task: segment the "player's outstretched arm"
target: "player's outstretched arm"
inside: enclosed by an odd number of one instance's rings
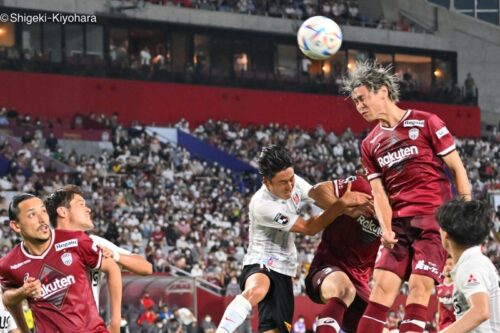
[[[134,274],[143,275],[143,276],[152,274],[153,272],[152,264],[143,257],[139,255],[133,254],[120,254],[120,258],[117,262],[121,265],[126,269]]]
[[[388,248],[392,248],[397,241],[394,233],[392,230],[392,209],[390,205],[388,196],[383,186],[382,180],[380,178],[376,178],[370,181],[370,183],[374,199],[374,207],[376,215],[381,227],[382,231],[382,245]]]
[[[349,183],[346,191],[342,197],[337,200],[334,204],[327,208],[324,212],[317,216],[312,217],[308,220],[298,217],[296,222],[290,230],[290,231],[310,235],[314,235],[316,234],[334,221],[334,220],[345,212],[348,207],[355,207],[367,204],[371,198],[371,196],[367,194],[359,192],[351,192],[352,183]]]
[[[467,174],[467,172],[457,151],[456,150],[442,157],[444,162],[450,170],[454,178],[455,183],[459,196],[468,201],[472,199],[471,194],[471,188]]]
[[[122,292],[122,284],[121,273],[120,269],[116,263],[110,258],[103,258],[101,266],[101,270],[105,273],[108,284],[109,293],[111,306],[111,320],[110,324],[108,328],[111,333],[120,333],[121,314]]]
[[[489,301],[488,294],[483,292],[479,292],[470,296],[468,300],[471,306],[469,310],[459,319],[451,325],[444,329],[438,333],[465,333],[469,332],[478,326],[483,322],[489,319]]]
[[[30,277],[21,287],[13,289],[8,289],[3,291],[2,300],[6,309],[8,310],[12,317],[15,321],[17,325],[19,330],[23,333],[30,333],[27,323],[26,323],[22,307],[22,301],[29,297],[36,297],[40,295],[41,285],[39,280]]]
[[[315,204],[319,207],[325,210],[330,206],[335,203],[338,199],[335,194],[334,190],[333,181],[326,181],[317,184],[312,187],[308,194],[309,197],[314,200]]]

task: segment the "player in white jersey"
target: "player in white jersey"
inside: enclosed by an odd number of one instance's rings
[[[441,234],[443,246],[450,254],[455,263],[455,267],[451,274],[454,281],[453,303],[457,321],[439,333],[500,333],[500,280],[498,272],[492,262],[482,254],[480,247],[493,227],[492,216],[487,204],[479,201],[468,201],[453,200],[444,204],[437,212],[437,220],[441,228]]]
[[[86,206],[85,200],[78,186],[68,185],[57,190],[45,199],[45,203],[53,228],[65,230],[73,230],[88,231],[93,229],[94,227],[91,217],[91,212],[90,208]],[[103,250],[103,254],[112,258],[119,264],[135,274],[144,275],[148,275],[152,273],[152,265],[144,258],[138,255],[133,254],[129,251],[121,248],[99,236],[92,235],[90,236]],[[121,299],[122,295],[121,274],[118,281],[115,280],[111,281],[109,276],[107,276],[109,288],[111,304],[111,326],[120,325],[121,317]],[[99,300],[102,272],[97,270],[89,272],[94,299],[97,307],[99,310]]]
[[[264,185],[252,196],[249,207],[250,228],[249,247],[243,261],[244,266],[240,280],[240,285],[243,292],[229,304],[217,329],[216,333],[232,333],[242,324],[249,314],[253,306],[259,304],[259,332],[290,332],[294,301],[293,296],[292,277],[295,276],[297,265],[297,254],[294,233],[313,235],[322,230],[336,218],[344,213],[346,208],[367,205],[370,199],[369,195],[357,192],[350,192],[350,185],[347,191],[340,199],[318,216],[314,216],[307,220],[303,219],[300,215],[301,204],[313,201],[307,196],[312,187],[306,181],[294,174],[292,160],[288,151],[282,147],[271,145],[263,149],[259,158],[259,171]]]
[[[20,333],[19,329],[18,329],[15,321],[11,314],[8,312],[3,303],[2,298],[2,290],[0,287],[0,333]]]

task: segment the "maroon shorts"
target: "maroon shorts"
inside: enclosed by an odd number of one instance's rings
[[[324,304],[321,300],[321,286],[325,278],[330,274],[337,271],[341,271],[347,274],[356,289],[356,296],[352,304],[347,309],[344,315],[342,328],[346,333],[356,332],[358,324],[367,306],[370,290],[367,281],[357,281],[350,276],[346,270],[336,266],[327,265],[314,268],[312,268],[306,278],[305,284],[306,286],[306,293],[311,300],[319,304]]]
[[[439,228],[434,215],[424,215],[426,216],[407,217],[394,219],[392,223],[392,228],[396,235],[398,241],[392,249],[383,248],[380,253],[375,264],[375,269],[381,269],[393,272],[399,276],[399,277],[407,282],[411,274],[423,275],[434,279],[437,285],[442,282],[442,273],[447,255],[441,243],[441,238],[439,232]]]

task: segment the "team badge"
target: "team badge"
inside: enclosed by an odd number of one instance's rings
[[[69,252],[65,252],[67,253],[63,253],[61,257],[62,262],[67,266],[69,266],[71,265],[73,260],[72,259],[72,254]]]
[[[287,216],[280,213],[279,213],[275,216],[274,221],[280,224],[284,225],[288,224],[289,221]]]
[[[410,139],[415,140],[417,139],[419,135],[419,131],[418,128],[411,128],[409,131],[409,135]]]

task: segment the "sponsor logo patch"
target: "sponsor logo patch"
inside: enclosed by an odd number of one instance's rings
[[[410,139],[415,140],[417,139],[419,135],[419,131],[418,128],[411,128],[409,131],[409,135]]]
[[[401,148],[394,152],[390,152],[383,156],[377,159],[380,166],[381,167],[386,167],[384,166],[390,167],[414,155],[418,155],[419,151],[417,146],[409,146],[411,147],[407,147]]]
[[[70,266],[72,264],[73,260],[72,261],[72,256],[71,252],[65,252],[67,253],[63,253],[61,257],[62,262],[67,266]]]
[[[76,239],[71,239],[69,240],[55,244],[55,247],[56,251],[61,251],[61,250],[73,247],[77,247],[78,245],[78,240]]]
[[[288,224],[289,220],[287,216],[280,213],[279,213],[275,216],[274,221],[282,225],[284,225]]]
[[[442,128],[435,132],[437,133],[436,134],[438,139],[442,138],[444,136],[450,132],[448,131],[447,127],[444,127]]]
[[[479,284],[479,281],[475,278],[473,274],[469,274],[469,278],[467,279],[467,283],[465,284],[470,285],[475,285]]]
[[[432,273],[437,275],[440,273],[438,269],[436,264],[432,262],[428,261],[427,263],[423,260],[419,260],[415,266],[415,270],[419,270],[428,271]]]
[[[424,127],[425,125],[425,120],[419,120],[414,119],[410,120],[405,120],[403,124],[404,127]]]
[[[31,259],[28,259],[24,261],[13,265],[9,267],[13,270],[17,269],[22,266],[31,262]]]

